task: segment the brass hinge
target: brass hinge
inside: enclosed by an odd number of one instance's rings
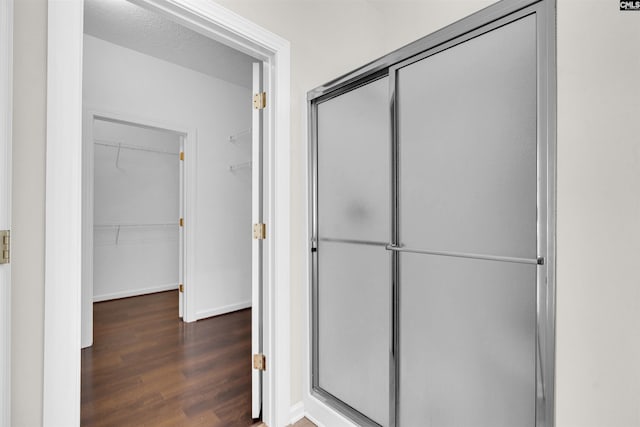
[[[0,264],[6,264],[10,262],[10,230],[0,230]]]
[[[179,220],[179,226],[182,227],[184,226],[184,220],[185,219],[181,218]]]
[[[266,371],[266,358],[264,354],[254,354],[253,357],[253,368],[260,371]]]
[[[254,109],[264,109],[266,106],[266,92],[263,92],[255,94],[254,93],[253,102]]]
[[[182,162],[184,159],[184,151],[181,151],[179,155],[179,158]]]
[[[183,284],[179,284],[179,292],[182,293],[184,292],[184,286]]]
[[[266,224],[263,223],[253,224],[253,238],[258,240],[262,240],[266,239]]]

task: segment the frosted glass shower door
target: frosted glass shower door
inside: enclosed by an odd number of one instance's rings
[[[314,291],[314,364],[313,383],[314,391],[366,424],[389,425],[389,353],[391,322],[390,315],[390,298],[391,258],[385,248],[390,232],[390,156],[388,95],[389,79],[384,77],[319,103],[317,107],[317,179],[316,183],[317,207],[315,252],[316,260]]]
[[[536,16],[530,15],[421,59],[402,64],[395,69],[397,97],[397,132],[399,156],[398,207],[399,235],[398,250],[399,291],[399,426],[429,425],[441,427],[531,427],[535,426],[536,394],[536,257],[537,251]]]

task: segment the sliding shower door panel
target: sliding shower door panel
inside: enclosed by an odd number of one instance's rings
[[[529,16],[472,39],[402,68],[397,72],[399,149],[400,157],[400,229],[404,246],[435,250],[530,258],[536,257],[537,150],[536,137],[536,30],[535,16]]]
[[[317,394],[332,401],[336,406],[363,424],[389,425],[389,356],[391,321],[390,314],[391,299],[390,286],[391,271],[390,254],[384,249],[390,234],[390,159],[388,94],[389,79],[384,77],[321,102],[317,106],[316,120],[317,132],[317,177],[315,190],[317,195],[317,219],[314,236],[315,242],[314,322],[315,336],[313,386]]]
[[[390,299],[389,288],[390,266],[388,255],[382,247],[326,242],[320,242],[318,252],[320,285],[318,303],[320,310],[318,322],[319,356],[319,387],[381,425],[388,425],[389,389],[388,371],[389,361],[389,311]]]
[[[536,315],[535,296],[536,265],[403,253],[400,257],[400,274],[402,286],[400,294],[400,426],[431,425],[441,427],[533,427],[535,417],[535,325]]]
[[[399,426],[431,425],[441,427],[531,427],[535,426],[536,388],[537,116],[536,16],[529,15],[443,50],[396,68],[398,159],[398,220],[399,280]]]
[[[383,78],[319,104],[317,109],[318,143],[318,233],[320,237],[382,242],[388,242],[390,226],[390,159],[388,93],[389,78]]]

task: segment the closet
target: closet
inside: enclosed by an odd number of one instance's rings
[[[488,427],[551,426],[553,397],[553,237],[553,131],[554,106],[550,92],[553,82],[552,1],[502,2],[309,93],[312,152],[312,344],[311,393],[361,425],[389,426]]]
[[[183,136],[175,132],[108,120],[94,119],[92,128],[94,160],[94,261],[93,301],[100,301],[174,289],[178,289],[180,251],[181,183],[179,155]]]

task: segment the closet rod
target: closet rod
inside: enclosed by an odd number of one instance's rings
[[[177,226],[180,224],[176,223],[167,223],[145,224],[95,224],[93,228],[111,228],[115,229],[116,234],[115,239],[115,244],[118,245],[119,243],[120,233],[122,228],[127,228],[142,227],[140,228],[149,227],[160,227],[165,228],[171,226]]]
[[[231,135],[228,137],[228,141],[233,143],[237,141],[238,137],[242,136],[246,134],[250,134],[252,130],[252,128],[248,128],[240,131],[235,134]]]
[[[122,228],[131,227],[162,227],[177,226],[179,225],[176,221],[171,223],[157,223],[145,224],[141,223],[135,224],[95,224],[93,228],[109,228],[124,227]]]
[[[252,164],[252,161],[249,161],[245,162],[229,166],[229,171],[234,171],[239,169],[250,168],[251,168]]]
[[[163,150],[156,149],[134,145],[129,144],[125,144],[107,140],[95,139],[94,141],[95,145],[97,145],[121,149],[125,149],[157,153],[161,154],[174,155],[179,155],[179,152],[175,152]]]

